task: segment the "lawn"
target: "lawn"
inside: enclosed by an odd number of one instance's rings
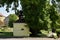
[[[13,32],[0,32],[0,37],[8,37],[13,36]]]
[[[13,28],[7,27],[3,27],[1,28],[0,29],[0,37],[8,37],[13,36]]]

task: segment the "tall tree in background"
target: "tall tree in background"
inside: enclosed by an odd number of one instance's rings
[[[46,11],[45,9],[48,19],[46,19],[48,23],[47,25],[48,29],[48,31],[56,32],[57,25],[56,22],[59,18],[58,13],[56,9],[56,4],[54,0],[51,1],[52,5],[49,4],[49,1],[47,1],[46,7]]]
[[[23,8],[23,13],[25,16],[25,21],[28,25],[30,29],[30,30],[34,36],[34,33],[36,35],[40,30],[41,29],[43,28],[44,29],[43,27],[46,27],[42,25],[44,24],[45,26],[45,23],[43,23],[44,21],[44,13],[43,9],[44,9],[46,5],[45,5],[47,0],[21,0],[22,10]],[[42,20],[43,22],[41,22]]]
[[[52,31],[55,32],[56,30],[57,25],[56,22],[59,18],[56,8],[56,5],[54,0],[50,1],[52,2],[52,4],[48,10],[48,14],[50,14],[50,20],[52,21],[51,26]]]

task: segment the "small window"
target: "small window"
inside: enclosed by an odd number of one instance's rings
[[[25,30],[23,28],[20,30]]]

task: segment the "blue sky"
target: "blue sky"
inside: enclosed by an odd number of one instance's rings
[[[8,16],[10,14],[14,14],[15,13],[14,10],[12,10],[13,4],[13,2],[11,6],[12,6],[10,9],[9,7],[9,12],[7,14],[6,8],[6,4],[5,6],[0,8],[0,14],[5,15],[3,16]],[[22,8],[20,4],[20,1],[19,3],[19,7],[17,9],[21,10]]]

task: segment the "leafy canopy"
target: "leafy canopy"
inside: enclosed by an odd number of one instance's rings
[[[18,16],[14,14],[10,14],[9,17],[9,21],[14,21],[18,20]]]

